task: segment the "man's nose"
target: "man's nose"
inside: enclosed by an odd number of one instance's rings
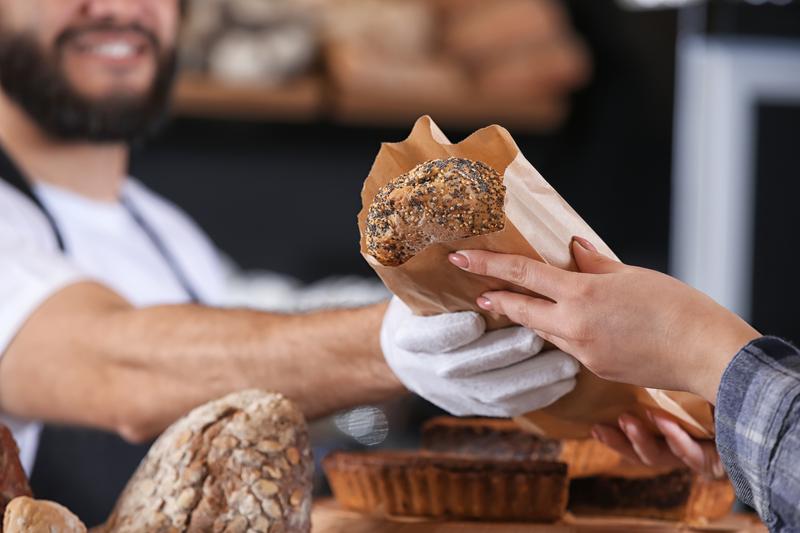
[[[85,15],[90,18],[97,19],[108,19],[116,21],[120,23],[128,23],[137,21],[141,15],[145,1],[143,0],[85,0],[83,10]]]

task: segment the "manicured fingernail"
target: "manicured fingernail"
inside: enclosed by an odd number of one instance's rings
[[[460,268],[465,269],[469,268],[469,261],[468,257],[462,254],[458,253],[451,253],[448,257],[451,263]]]
[[[488,298],[484,297],[480,297],[477,299],[477,303],[479,307],[485,310],[492,311],[493,309],[491,301]]]
[[[646,414],[648,418],[651,422],[655,424],[656,422],[653,412],[649,410],[646,410]]]
[[[574,236],[573,239],[576,243],[586,250],[593,252],[597,252],[596,247],[590,242],[582,237]]]
[[[604,442],[603,438],[601,434],[598,430],[593,428],[591,431],[591,434],[594,439],[600,442]]]

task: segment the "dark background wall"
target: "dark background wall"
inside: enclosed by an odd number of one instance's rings
[[[800,298],[800,282],[797,275],[800,254],[797,250],[797,232],[800,227],[800,210],[796,207],[800,193],[800,143],[800,101],[793,104],[785,103],[779,104],[766,102],[757,109],[758,115],[757,123],[758,133],[756,167],[757,184],[756,191],[756,211],[755,242],[753,258],[753,311],[752,318],[754,326],[761,331],[782,336],[796,342],[800,342],[800,321],[795,310],[796,303]]]

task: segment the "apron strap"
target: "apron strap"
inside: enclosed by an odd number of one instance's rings
[[[152,443],[140,445],[129,444],[114,433],[86,428],[45,424],[42,430],[30,482],[34,495],[38,498],[59,502],[69,508],[89,526],[99,525],[107,519],[118,497],[141,461],[147,453]],[[67,252],[61,233],[54,219],[34,192],[29,182],[19,168],[0,146],[0,178],[31,200],[46,217],[51,226],[62,254]],[[178,270],[179,280],[189,288],[188,293],[194,299],[196,295]],[[174,268],[174,261],[167,255],[168,264]]]
[[[60,251],[65,252],[66,250],[61,233],[54,219],[34,192],[29,181],[24,176],[19,168],[5,151],[0,146],[0,179],[5,181],[14,188],[33,202],[47,219],[50,225],[57,242]]]

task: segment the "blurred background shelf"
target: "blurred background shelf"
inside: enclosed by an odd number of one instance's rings
[[[544,103],[538,101],[528,102],[500,101],[479,96],[462,95],[454,97],[432,94],[423,95],[410,93],[373,94],[367,93],[347,93],[339,95],[332,99],[332,116],[338,122],[345,124],[406,127],[421,115],[427,114],[432,116],[441,126],[471,129],[495,123],[501,124],[518,132],[538,132],[551,130],[562,121],[567,107],[548,102]]]
[[[454,95],[447,92],[400,92],[356,91],[342,92],[334,89],[319,76],[306,76],[278,86],[257,83],[225,82],[204,74],[186,73],[179,77],[173,104],[173,112],[177,117],[255,121],[307,122],[324,119],[343,124],[354,125],[405,127],[421,115],[430,114],[444,127],[472,128],[497,122],[521,132],[534,132],[550,130],[562,122],[567,111],[566,105],[558,102],[499,100],[480,95],[462,94]]]
[[[407,127],[418,117],[427,113],[443,126],[469,130],[499,122],[519,132],[551,134],[563,126],[572,106],[573,95],[592,80],[592,58],[584,38],[570,23],[567,7],[554,0],[509,0],[487,3],[471,0],[193,0],[185,21],[181,49],[181,63],[185,70],[178,83],[174,114],[183,117],[269,122],[324,123],[386,128]]]
[[[207,75],[191,73],[185,73],[179,77],[174,98],[173,111],[176,116],[204,118],[216,118],[240,120],[275,120],[293,122],[299,122],[317,119],[322,111],[323,93],[323,82],[319,77],[310,75],[276,86],[271,86],[261,83],[224,82]]]

